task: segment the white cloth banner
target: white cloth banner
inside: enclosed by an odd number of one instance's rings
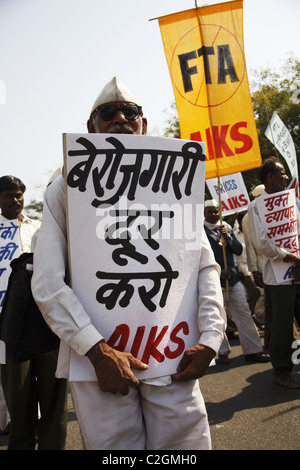
[[[199,259],[203,221],[204,180],[205,170],[205,147],[204,143],[145,136],[94,134],[64,134],[65,174],[67,201],[70,270],[72,287],[97,328],[109,344],[117,349],[130,352],[136,357],[149,365],[148,371],[142,373],[144,379],[164,376],[174,373],[185,349],[197,343],[200,337],[197,320],[198,304],[197,300]],[[71,351],[70,380],[97,380],[94,371],[88,360]]]
[[[262,224],[270,240],[278,246],[285,249],[290,252],[299,254],[297,223],[297,210],[295,198],[295,190],[291,189],[286,191],[270,194],[264,194],[256,199],[256,203]],[[277,261],[272,261],[276,281],[280,284],[288,281],[293,278],[293,272],[294,268],[292,263],[279,260]]]
[[[10,264],[12,260],[20,255],[20,246],[19,231],[18,220],[11,220],[7,221],[2,221],[0,224],[0,312],[1,312],[7,288],[8,281],[11,271]]]
[[[245,186],[243,178],[241,173],[236,173],[226,176],[220,177],[221,201],[222,207],[222,214],[227,216],[228,215],[242,211],[247,210],[249,202],[249,198],[247,190]],[[206,179],[206,183],[213,199],[215,199],[219,204],[219,198],[218,179],[216,178]]]
[[[289,188],[295,188],[296,202],[299,209],[300,207],[299,180],[298,172],[297,157],[296,153],[295,146],[290,133],[287,128],[278,115],[276,111],[275,111],[272,116],[271,120],[265,132],[266,137],[271,141],[284,158],[287,164],[291,174],[292,180],[289,185]]]

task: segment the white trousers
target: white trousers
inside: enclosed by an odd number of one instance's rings
[[[141,383],[138,390],[131,387],[128,396],[101,392],[97,382],[71,382],[70,384],[75,410],[81,431],[84,445],[87,450],[207,450],[211,450],[211,439],[205,404],[200,390],[198,381],[178,382],[173,381],[169,386],[157,386]]]
[[[232,318],[235,323],[238,330],[240,343],[244,354],[252,354],[262,352],[263,349],[260,337],[254,322],[252,318],[251,313],[243,285],[239,282],[229,288],[229,302],[227,303],[226,310],[227,315]],[[227,336],[225,334],[223,341],[219,350],[219,354],[224,355],[228,355],[231,350]],[[224,305],[226,305],[226,291],[222,288],[224,299]]]

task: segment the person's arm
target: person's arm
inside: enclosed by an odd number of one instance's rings
[[[249,271],[253,273],[254,272],[259,271],[258,266],[258,256],[256,251],[253,245],[252,238],[252,231],[251,224],[249,218],[249,214],[247,213],[243,219],[243,232],[246,250],[246,254],[248,266]]]
[[[263,262],[262,259],[262,255],[258,253],[253,244],[252,237],[252,230],[249,218],[249,214],[246,214],[243,219],[243,223],[245,246],[249,272],[250,271],[253,276],[254,282],[257,286],[262,288],[263,286],[262,266]]]
[[[63,177],[59,176],[46,190],[44,198],[42,222],[34,255],[34,268],[32,282],[32,290],[34,298],[50,328],[69,346],[75,350],[79,355],[85,355],[87,351],[103,337],[92,324],[90,318],[66,281],[67,262],[68,254],[64,184]]]
[[[172,376],[174,380],[183,381],[199,378],[205,374],[210,363],[218,351],[222,342],[226,326],[226,314],[223,305],[223,297],[220,282],[220,267],[216,262],[205,232],[203,229],[198,285],[198,323],[200,335],[198,344],[186,350],[178,366],[178,372]]]
[[[100,341],[87,352],[87,356],[94,367],[100,389],[104,392],[109,392],[114,394],[118,392],[122,395],[127,395],[129,391],[129,387],[138,387],[139,381],[135,376],[132,370],[133,369],[147,370],[148,366],[137,359],[130,353],[121,352],[112,348],[104,341]]]
[[[118,352],[103,342],[104,338],[92,323],[90,317],[69,285],[66,284],[67,253],[68,251],[66,221],[64,184],[63,177],[59,176],[48,188],[45,192],[42,223],[34,256],[34,268],[32,282],[32,292],[38,306],[48,325],[57,335],[63,341],[79,355],[88,357],[94,367],[100,388],[105,391],[128,393],[128,385],[136,386],[137,380],[130,369],[132,367],[144,369],[148,366],[124,353]]]
[[[237,239],[234,234],[232,228],[227,223],[223,223],[219,228],[220,231],[222,236],[226,243],[226,247],[233,253],[239,256],[242,254],[243,248],[241,244]]]
[[[248,208],[248,212],[251,225],[252,233],[251,239],[253,244],[255,248],[258,253],[273,261],[286,259],[288,253],[285,249],[278,247],[267,235],[261,223],[258,211],[256,204],[254,199]]]

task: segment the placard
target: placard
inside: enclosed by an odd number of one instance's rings
[[[271,194],[264,194],[256,198],[256,202],[261,222],[269,239],[279,247],[285,249],[289,252],[299,254],[299,249],[297,225],[297,211],[294,188],[293,189]],[[293,275],[294,267],[292,263],[288,261],[279,260],[277,261],[271,261],[277,283],[281,284],[293,279]]]
[[[247,210],[248,205],[250,201],[246,187],[241,173],[235,173],[237,174],[228,175],[220,178],[221,205],[222,213],[225,216],[239,212]],[[205,181],[211,194],[212,198],[219,202],[219,193],[218,178],[212,178]]]
[[[20,256],[20,247],[19,232],[18,219],[14,220],[7,220],[0,222],[0,312],[1,312],[7,288],[9,276],[10,276],[11,270],[10,264],[13,259]]]
[[[130,352],[136,357],[149,365],[148,371],[134,372],[138,377],[147,378],[160,377],[174,373],[185,349],[199,342],[197,315],[198,276],[203,218],[205,159],[205,147],[204,143],[146,136],[101,134],[64,134],[65,173],[70,269],[72,288],[90,316],[93,323],[111,346],[119,350]],[[82,357],[71,351],[70,380],[97,380],[94,371],[87,357]]]
[[[289,131],[278,115],[276,111],[274,111],[270,122],[265,132],[266,137],[270,140],[279,151],[284,158],[287,164],[292,177],[292,179],[288,187],[289,188],[295,188],[296,203],[299,210],[300,208],[299,179],[299,178],[296,149],[291,135]]]

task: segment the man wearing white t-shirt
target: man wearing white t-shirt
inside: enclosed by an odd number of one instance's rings
[[[292,346],[294,340],[293,331],[293,323],[295,318],[299,326],[300,318],[300,284],[299,279],[290,280],[280,284],[277,282],[272,265],[272,261],[283,260],[287,260],[294,263],[297,271],[300,266],[300,256],[295,253],[291,253],[275,244],[267,235],[265,230],[261,222],[255,199],[250,204],[248,208],[249,217],[252,228],[252,242],[258,252],[264,257],[263,276],[266,304],[267,303],[271,316],[269,348],[274,375],[274,382],[282,386],[291,389],[300,388],[300,381],[292,376],[293,365],[292,358],[293,351]],[[271,194],[283,191],[287,188],[288,178],[284,167],[280,161],[274,157],[270,157],[264,161],[259,173],[261,182],[265,185],[265,193]],[[298,240],[300,235],[299,224],[300,220],[298,211]]]

